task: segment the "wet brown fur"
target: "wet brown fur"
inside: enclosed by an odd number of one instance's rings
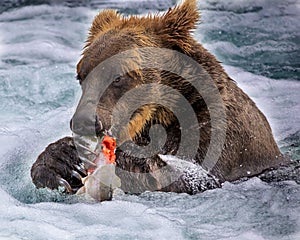
[[[269,167],[279,164],[283,160],[272,135],[271,129],[265,117],[250,98],[246,95],[226,73],[218,61],[192,37],[191,32],[196,28],[200,15],[196,5],[196,0],[186,0],[180,5],[168,11],[162,15],[150,15],[143,17],[134,16],[124,17],[112,10],[104,10],[95,17],[85,47],[82,58],[77,67],[80,78],[84,79],[95,66],[110,56],[125,50],[140,47],[159,47],[172,49],[182,52],[196,60],[208,73],[214,81],[219,90],[223,100],[227,117],[227,129],[225,146],[221,157],[212,172],[222,180],[234,180],[246,175],[254,175]],[[132,120],[128,127],[131,139],[137,137],[143,130],[146,125],[154,121],[168,126],[172,123],[171,114],[162,108],[155,108],[155,106],[145,106]],[[198,117],[203,122],[200,124],[201,134],[197,159],[200,164],[207,150],[211,132],[209,123],[210,119],[207,109],[199,109]],[[161,82],[168,82],[171,86],[176,86],[176,80],[166,76]],[[199,95],[189,96],[190,103],[197,103]],[[109,53],[104,50],[109,46]],[[183,91],[180,86],[176,87]]]

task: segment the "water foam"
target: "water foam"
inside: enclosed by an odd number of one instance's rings
[[[262,111],[267,117],[273,130],[275,136],[278,141],[299,130],[300,114],[299,116],[300,108],[299,97],[300,85],[300,81],[290,80],[281,80],[275,81],[269,78],[250,73],[236,67],[226,66],[224,67],[229,74],[237,83],[255,102]]]

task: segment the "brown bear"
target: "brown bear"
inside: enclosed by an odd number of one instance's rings
[[[234,181],[244,177],[255,176],[269,168],[278,166],[286,161],[280,152],[272,134],[268,121],[252,100],[246,95],[226,73],[216,58],[194,39],[192,32],[196,27],[199,17],[196,0],[186,0],[181,4],[160,15],[136,16],[124,17],[112,10],[104,10],[97,15],[92,24],[83,55],[77,66],[78,78],[83,90],[82,98],[72,119],[71,127],[76,136],[100,136],[109,130],[118,140],[116,171],[122,182],[121,188],[126,192],[139,193],[148,190],[154,190],[195,193],[219,186],[223,181]],[[61,183],[71,191],[80,187],[82,183],[74,177],[74,170],[85,176],[85,170],[77,151],[73,138],[65,138],[48,146],[33,165],[31,173],[34,184],[39,187],[57,188]],[[136,153],[134,149],[142,149],[158,141],[158,151],[151,155]],[[114,118],[114,108],[127,92],[131,93],[120,105],[117,116],[118,122]],[[122,113],[137,102],[141,104],[122,120]],[[187,126],[192,115],[187,109],[192,109],[197,125],[190,125],[186,130],[181,125]],[[183,135],[188,138],[193,135],[181,152],[180,147]],[[151,137],[151,129],[159,125],[164,127],[155,129],[160,133]],[[175,164],[169,164],[173,159],[167,155],[176,155]],[[181,165],[179,159],[190,164]],[[151,102],[143,102],[142,97]],[[184,107],[187,102],[191,108]],[[142,89],[143,84],[149,87]],[[176,172],[176,178],[171,177]],[[188,80],[184,76],[191,76]]]

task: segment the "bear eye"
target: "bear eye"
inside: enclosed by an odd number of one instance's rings
[[[114,77],[114,79],[113,84],[116,86],[120,85],[122,78],[122,76],[118,76]]]
[[[121,76],[119,76],[115,78],[114,82],[117,83],[121,81]]]

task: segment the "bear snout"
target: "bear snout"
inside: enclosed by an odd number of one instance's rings
[[[70,122],[70,127],[73,133],[83,136],[96,136],[100,135],[103,131],[103,125],[96,114],[92,114],[87,112],[88,111],[81,111],[75,113]]]

